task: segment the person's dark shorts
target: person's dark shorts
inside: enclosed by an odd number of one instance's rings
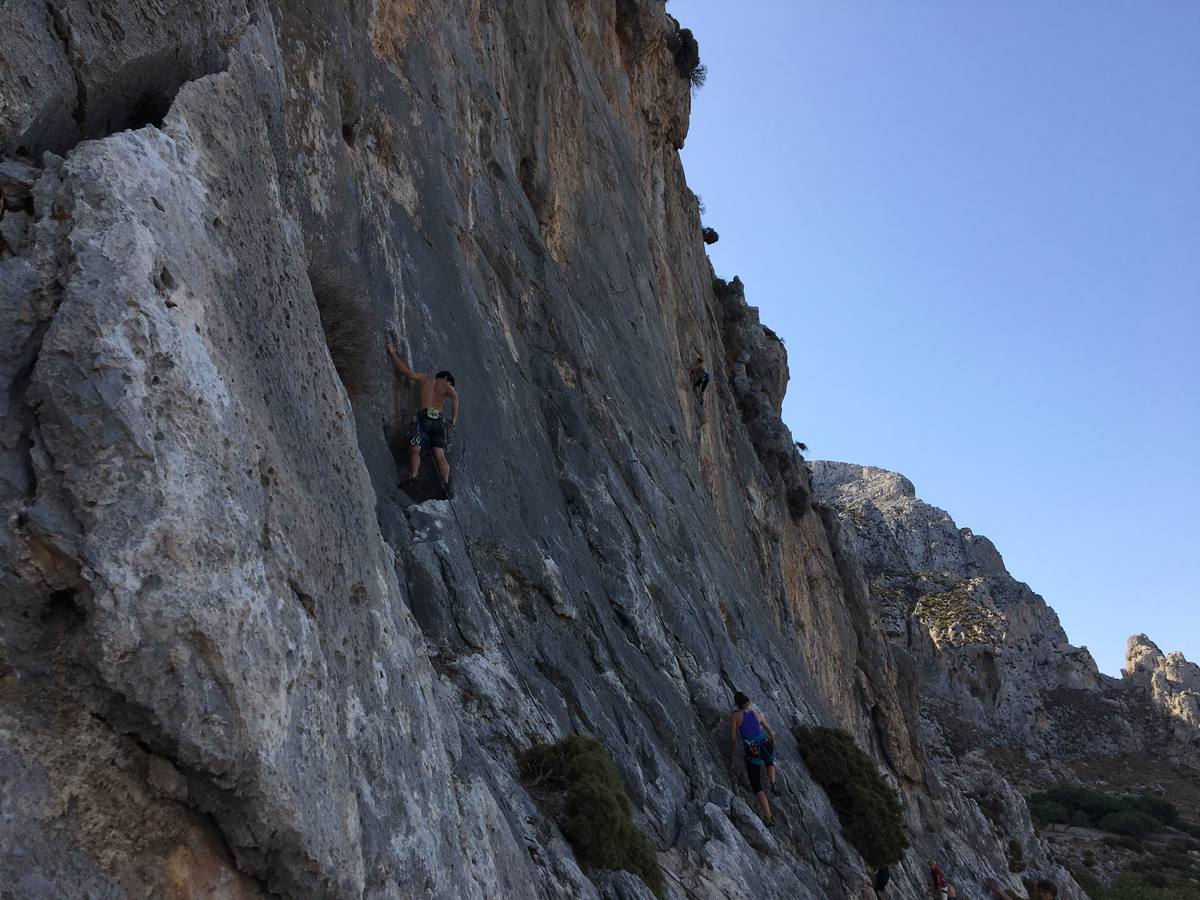
[[[710,376],[706,370],[696,378],[692,386],[702,394],[710,382]]]
[[[447,445],[447,438],[445,422],[442,417],[433,418],[424,410],[413,418],[410,443],[417,446],[427,445],[432,448],[439,448],[444,449]]]
[[[747,772],[753,792],[757,794],[763,790],[763,773],[766,767],[774,765],[775,761],[775,749],[772,741],[768,739],[760,742],[743,741],[745,763]]]

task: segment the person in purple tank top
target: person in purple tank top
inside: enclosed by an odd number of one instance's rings
[[[764,769],[772,790],[776,791],[776,779],[774,733],[762,713],[751,708],[750,699],[739,690],[734,697],[735,707],[730,716],[731,767],[735,765],[738,745],[741,744],[747,773],[765,824],[771,827],[774,823],[770,805],[762,784]]]

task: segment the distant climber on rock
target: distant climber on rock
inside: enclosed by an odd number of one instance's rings
[[[705,370],[703,358],[698,356],[689,370],[689,375],[694,394],[698,400],[703,400],[704,393],[711,379],[709,373]]]
[[[1058,893],[1056,884],[1052,881],[1045,879],[1041,879],[1036,882],[1033,900],[1056,900]],[[1013,900],[1012,896],[1003,889],[998,882],[993,879],[988,879],[986,885],[997,900]]]
[[[930,877],[930,893],[934,900],[946,900],[950,897],[956,896],[956,891],[947,878],[943,870],[937,862],[931,859],[928,862]]]
[[[739,690],[734,696],[735,708],[730,715],[730,732],[731,768],[735,765],[739,742],[742,748],[745,767],[761,813],[767,826],[772,826],[774,822],[769,802],[763,788],[762,777],[765,770],[772,791],[776,792],[775,737],[773,731],[761,713],[751,708],[750,699]]]
[[[427,445],[431,448],[447,497],[452,496],[450,467],[445,454],[449,429],[456,428],[459,403],[453,375],[445,369],[432,376],[413,371],[400,357],[393,339],[389,336],[387,348],[392,361],[402,376],[419,384],[420,408],[411,421],[409,461],[411,477],[401,484],[401,488],[407,488],[416,482],[420,470],[422,446]],[[451,404],[450,421],[445,421],[443,407],[448,399]]]

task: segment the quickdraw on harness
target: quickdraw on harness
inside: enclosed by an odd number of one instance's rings
[[[765,761],[764,757],[766,748],[770,738],[764,734],[762,736],[751,739],[742,738],[744,752],[750,763],[756,765],[764,765]]]
[[[425,442],[425,432],[421,425],[422,417],[439,424],[446,439],[446,447],[450,445],[453,429],[444,425],[442,412],[439,408],[428,407],[420,410],[410,421],[410,446],[423,446]]]

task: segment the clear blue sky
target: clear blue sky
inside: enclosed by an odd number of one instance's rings
[[[1011,571],[1055,606],[1073,643],[1088,645],[1104,672],[1118,674],[1128,634],[1144,631],[1161,646],[1200,661],[1200,33],[1200,2],[795,2],[675,0],[668,9],[698,36],[709,82],[696,96],[684,158],[689,182],[707,205],[706,222],[722,234],[710,252],[719,275],[743,277],[749,300],[788,344],[792,378],[784,418],[814,456],[896,469],[911,478],[921,496],[996,543]]]

